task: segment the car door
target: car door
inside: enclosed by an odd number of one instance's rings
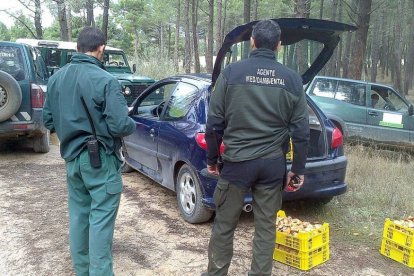
[[[128,157],[139,164],[152,171],[158,171],[157,153],[158,147],[158,138],[160,123],[160,117],[165,106],[167,100],[177,84],[175,80],[170,82],[160,83],[152,88],[140,97],[138,99],[135,104],[130,116],[135,122],[136,126],[134,133],[124,138],[124,143],[127,150]]]
[[[402,98],[398,93],[389,87],[385,86],[371,84],[369,91],[370,96],[368,100],[370,101],[369,107],[367,109],[367,124],[369,128],[367,132],[368,137],[380,141],[402,143],[409,143],[413,138],[412,134],[414,125],[414,118],[408,114],[409,103]]]
[[[159,129],[158,154],[159,163],[161,166],[162,180],[162,184],[170,189],[174,189],[174,181],[171,182],[174,164],[178,159],[187,161],[190,159],[191,151],[191,140],[194,140],[194,136],[197,130],[197,123],[194,115],[192,116],[190,111],[194,105],[194,103],[199,97],[199,91],[197,87],[189,83],[183,82],[179,82],[167,102],[160,121]]]
[[[363,136],[367,124],[366,87],[366,83],[355,81],[342,80],[331,78],[317,77],[312,84],[310,89],[307,91],[309,95],[324,111],[329,117],[335,116],[340,118],[346,123],[347,136],[354,137],[359,137]]]

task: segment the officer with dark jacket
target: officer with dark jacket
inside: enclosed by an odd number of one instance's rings
[[[122,186],[122,180],[120,171],[122,163],[120,153],[121,137],[131,134],[135,127],[134,121],[128,117],[128,109],[118,80],[105,71],[101,61],[103,57],[105,45],[105,36],[99,29],[87,27],[80,32],[77,43],[78,52],[73,57],[71,62],[63,67],[50,78],[43,113],[44,125],[51,130],[55,130],[60,141],[61,156],[66,161],[69,213],[69,238],[72,260],[76,275],[113,275],[112,254],[112,243],[115,221],[120,201]],[[97,155],[93,153],[93,148],[89,150],[87,144],[93,136],[92,124],[94,126],[99,147]],[[90,156],[100,157],[100,166],[96,167]],[[83,96],[86,110],[81,100]],[[87,111],[89,112],[92,125],[88,117]]]
[[[281,208],[283,183],[288,183],[294,178],[298,184],[286,186],[291,192],[300,188],[304,180],[303,174],[306,160],[309,137],[309,129],[307,105],[300,75],[275,61],[275,52],[280,46],[280,27],[273,20],[263,20],[254,25],[250,42],[253,50],[248,59],[228,65],[218,78],[211,96],[206,129],[206,137],[208,152],[208,172],[220,176],[214,194],[216,213],[209,246],[209,259],[207,275],[227,275],[233,252],[233,237],[244,202],[245,195],[251,188],[253,199],[253,208],[255,227],[253,243],[253,256],[249,275],[272,275],[272,256],[275,244],[275,227],[276,213]],[[294,155],[291,171],[286,174],[286,163],[285,159],[286,147],[291,137],[293,143]],[[223,167],[220,173],[217,163],[218,155],[217,146],[224,142]]]

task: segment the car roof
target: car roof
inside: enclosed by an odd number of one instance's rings
[[[357,29],[356,27],[347,24],[331,21],[317,19],[295,18],[280,18],[278,19],[269,19],[278,23],[281,29],[281,39],[282,45],[290,45],[305,39],[316,41],[324,44],[324,47],[318,56],[308,70],[302,74],[303,85],[309,83],[313,78],[323,67],[328,61],[340,40],[339,36],[342,32],[349,31],[353,31]],[[249,40],[254,26],[258,21],[254,21],[235,28],[227,34],[217,56],[214,66],[212,78],[212,83],[214,84],[221,70],[222,63],[226,54],[234,44]]]
[[[29,39],[21,38],[16,40],[17,43],[27,44],[36,47],[52,48],[61,49],[72,50],[77,51],[77,43],[75,42],[63,41],[47,40]],[[122,51],[122,49],[106,46],[104,50]]]

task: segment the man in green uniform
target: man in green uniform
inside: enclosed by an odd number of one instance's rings
[[[246,192],[252,190],[255,231],[253,242],[253,256],[249,275],[272,275],[272,256],[275,244],[275,227],[276,213],[281,208],[283,184],[286,175],[286,183],[295,178],[297,185],[289,185],[287,191],[295,191],[303,184],[309,134],[309,127],[307,105],[300,75],[275,61],[275,52],[279,47],[281,31],[277,23],[270,20],[259,21],[254,27],[250,41],[253,50],[248,59],[228,65],[219,76],[212,92],[206,128],[207,155],[209,172],[220,176],[214,193],[216,214],[209,246],[208,272],[203,275],[227,275],[233,253],[233,237],[243,205]],[[294,152],[291,171],[286,174],[286,167],[285,155],[290,136],[292,140]],[[218,157],[218,146],[224,141],[223,167],[220,173],[217,163]]]
[[[80,32],[77,42],[78,53],[73,55],[71,63],[64,66],[50,78],[43,113],[44,124],[49,129],[56,132],[59,139],[61,156],[66,162],[69,212],[69,235],[71,254],[74,268],[77,275],[113,275],[112,254],[112,243],[115,221],[121,196],[122,182],[120,170],[122,163],[120,154],[121,138],[132,133],[135,126],[134,121],[128,117],[128,109],[118,80],[105,71],[101,62],[105,46],[105,36],[99,29],[87,27]],[[91,161],[92,152],[88,152],[87,143],[93,137],[94,127],[99,146],[98,155],[102,164],[97,168]],[[82,105],[81,97],[83,97],[86,107]],[[89,121],[87,109],[90,115]]]

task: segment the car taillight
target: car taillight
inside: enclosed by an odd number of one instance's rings
[[[44,104],[45,97],[44,92],[40,86],[36,84],[31,84],[31,100],[32,108],[42,108]]]
[[[207,144],[205,140],[205,133],[197,133],[196,136],[196,141],[197,143],[202,149],[207,150]],[[220,154],[223,154],[224,150],[224,145],[225,144],[221,143],[220,148]]]
[[[331,148],[336,148],[342,145],[343,145],[343,137],[342,133],[339,128],[334,128],[332,135]]]

